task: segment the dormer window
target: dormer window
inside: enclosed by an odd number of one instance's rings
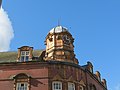
[[[99,71],[95,71],[97,72],[95,74],[98,80],[101,81],[101,75]]]
[[[30,55],[29,51],[21,51],[21,55],[20,60],[22,62],[29,61],[29,55]]]
[[[92,74],[93,72],[93,67],[92,63],[88,61],[87,63],[88,69]]]
[[[33,47],[25,46],[18,48],[18,59],[16,59],[20,62],[22,62],[31,61],[33,57],[32,51],[33,53]]]

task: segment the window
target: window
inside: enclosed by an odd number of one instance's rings
[[[52,36],[50,39],[49,37],[49,41],[52,42],[53,40]]]
[[[61,40],[63,38],[59,35],[55,37],[58,39],[56,40]]]
[[[29,59],[29,51],[21,51],[21,59],[20,57],[21,62],[28,61]]]
[[[63,39],[63,43],[67,45],[70,45],[71,40],[70,39],[67,35],[65,35],[61,38]]]
[[[55,80],[52,84],[52,90],[62,90],[62,82],[56,81]]]
[[[19,74],[14,77],[14,87],[15,85],[14,90],[29,90],[30,84],[30,76],[27,75],[23,73]]]
[[[28,90],[28,84],[26,83],[17,83],[16,90]]]
[[[68,83],[68,90],[75,90],[75,84],[73,83]]]

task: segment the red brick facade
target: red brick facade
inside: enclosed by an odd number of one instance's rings
[[[19,74],[23,73],[29,76],[30,76],[30,83],[29,90],[52,90],[52,82],[55,81],[61,81],[63,86],[62,90],[68,90],[68,82],[76,83],[75,84],[75,90],[80,90],[80,85],[82,84],[84,86],[84,90],[90,90],[90,86],[91,84],[95,85],[96,89],[97,90],[107,90],[103,84],[97,80],[97,79],[92,73],[78,65],[73,64],[69,63],[61,62],[22,62],[20,63],[12,63],[0,64],[0,86],[1,90],[15,90],[15,84],[14,77]]]

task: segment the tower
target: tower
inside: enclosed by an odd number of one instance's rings
[[[78,64],[78,61],[75,57],[74,51],[74,47],[73,42],[74,44],[74,39],[66,27],[63,27],[59,25],[50,30],[47,36],[46,37],[45,41],[46,49],[45,60],[54,60],[58,61],[69,62],[73,63]]]

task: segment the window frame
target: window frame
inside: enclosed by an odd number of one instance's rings
[[[75,90],[75,83],[69,82],[68,83],[68,90]]]
[[[31,76],[28,75],[23,73],[19,73],[21,74],[17,74],[14,78],[13,76],[14,82],[14,90],[30,90],[30,82]],[[21,89],[19,88],[23,83],[24,87],[24,88]],[[26,87],[26,88],[25,89],[25,87]]]
[[[79,90],[82,90],[80,89],[84,90],[84,86],[80,85],[80,86]]]
[[[30,51],[21,51],[20,60],[22,62],[29,61]]]
[[[29,90],[28,85],[28,83],[26,82],[17,82],[16,85],[16,90],[21,90],[20,87],[23,87],[21,86],[23,83],[24,87],[23,85],[24,88],[22,90]]]
[[[52,90],[62,90],[62,82],[58,81],[53,81],[52,84]],[[57,85],[59,86],[56,86]],[[59,88],[56,88],[57,87]]]

